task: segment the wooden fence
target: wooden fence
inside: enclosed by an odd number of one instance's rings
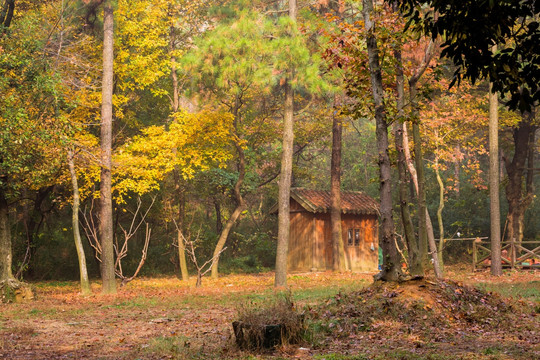
[[[501,260],[503,264],[503,267],[518,268],[528,267],[540,269],[540,262],[537,261],[540,259],[540,241],[524,241],[520,242],[510,241],[501,242]],[[472,241],[473,247],[472,246],[473,253],[472,268],[474,272],[477,267],[485,267],[490,265],[491,261],[491,255],[490,242],[482,240],[488,238],[477,238]],[[531,245],[532,249],[522,246],[524,245]]]

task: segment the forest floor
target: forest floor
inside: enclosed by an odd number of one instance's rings
[[[16,359],[235,359],[283,358],[343,360],[354,359],[540,359],[540,271],[506,271],[501,278],[494,278],[484,271],[471,273],[469,268],[452,267],[447,272],[448,281],[441,283],[430,280],[399,285],[372,285],[372,274],[349,274],[317,273],[290,275],[288,282],[298,308],[307,311],[310,339],[303,344],[279,347],[272,352],[256,354],[238,350],[235,345],[231,325],[241,304],[262,302],[274,296],[273,273],[254,275],[228,275],[217,280],[203,279],[202,287],[195,288],[195,278],[186,283],[172,277],[137,279],[120,289],[117,296],[101,296],[99,282],[93,284],[94,296],[80,297],[76,282],[41,282],[33,284],[37,295],[35,300],[24,303],[0,304],[0,358]]]

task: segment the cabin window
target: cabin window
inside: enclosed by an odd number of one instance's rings
[[[355,246],[359,246],[360,244],[360,231],[359,229],[355,229],[355,233],[354,244]]]
[[[348,241],[347,242],[348,246],[360,246],[361,234],[360,229],[348,229],[348,231],[347,235],[348,235],[347,239]]]

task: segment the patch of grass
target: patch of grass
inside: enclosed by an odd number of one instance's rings
[[[185,358],[190,352],[190,345],[189,338],[182,336],[178,336],[162,337],[164,336],[152,339],[148,345],[144,347],[144,353],[149,355],[154,354],[158,354],[162,357],[165,357],[178,359]]]
[[[502,351],[501,350],[498,346],[492,346],[485,348],[482,352],[482,354],[487,355],[497,355],[501,354]]]
[[[107,308],[115,308],[120,309],[124,308],[126,309],[143,308],[154,307],[157,305],[158,301],[154,298],[149,298],[141,296],[121,302],[113,304],[114,305],[108,305]]]
[[[538,302],[540,302],[540,281],[530,281],[532,282],[509,283],[480,283],[475,286],[483,290],[492,292],[497,293],[504,297],[521,298]]]
[[[41,309],[33,308],[28,313],[29,316],[40,317],[56,317],[58,311],[54,308]]]
[[[345,355],[333,353],[330,354],[320,355],[318,355],[314,356],[314,360],[369,360],[371,359],[363,355]]]
[[[37,282],[32,285],[36,287],[37,288],[58,288],[73,287],[77,287],[79,283],[72,281],[47,281],[45,282]]]

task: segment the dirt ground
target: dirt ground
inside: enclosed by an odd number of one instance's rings
[[[15,304],[2,304],[0,314],[0,358],[11,359],[90,359],[247,358],[251,355],[236,349],[232,337],[231,322],[235,319],[237,306],[244,301],[257,301],[273,296],[273,273],[258,275],[229,275],[216,280],[204,279],[202,288],[194,288],[195,280],[184,283],[175,278],[147,278],[137,279],[120,290],[117,296],[101,296],[99,284],[93,284],[94,295],[85,298],[79,295],[76,283],[35,283],[37,298],[31,302]],[[288,278],[293,295],[299,304],[319,304],[337,293],[358,290],[372,283],[372,274],[349,274],[314,273],[293,275]],[[483,283],[490,284],[518,282],[536,285],[540,284],[540,272],[513,273],[495,280],[486,273],[467,274],[467,270],[457,268],[448,272],[449,277],[467,283]],[[303,346],[283,348],[262,357],[301,358],[311,358],[325,353],[345,351],[343,342],[337,342],[320,349]],[[383,333],[375,331],[363,334],[356,334],[348,340],[346,352],[355,353],[354,346],[365,346],[365,342],[358,337],[365,336],[374,347],[374,352],[378,346],[393,346],[385,338]],[[523,351],[534,351],[540,339],[531,339],[531,348]]]

